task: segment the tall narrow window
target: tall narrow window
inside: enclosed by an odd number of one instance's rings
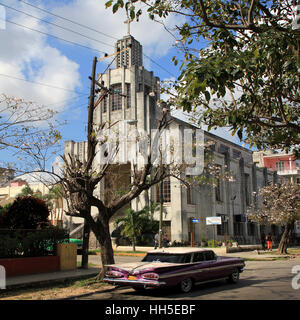
[[[121,110],[122,108],[122,98],[121,93],[122,95],[122,89],[121,84],[116,84],[111,86],[112,92],[112,111]]]
[[[216,176],[214,178],[215,196],[215,200],[218,201],[222,201],[221,179],[220,177],[222,170],[221,166],[220,165],[216,165]]]
[[[171,190],[170,177],[163,179],[163,203],[167,203],[171,202]],[[160,189],[161,183],[158,183],[156,186],[156,201],[159,202],[160,202]]]
[[[127,83],[125,84],[126,94],[126,107],[128,110],[131,106],[131,88],[129,83]]]
[[[105,113],[107,112],[108,98],[107,94],[103,99],[103,107],[102,112]]]
[[[245,174],[245,191],[246,205],[249,206],[251,205],[251,197],[250,182],[250,178],[249,174]]]
[[[195,204],[194,195],[193,191],[190,186],[187,186],[186,190],[187,200],[187,204],[193,205]]]

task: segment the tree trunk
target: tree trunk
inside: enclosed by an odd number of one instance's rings
[[[294,221],[293,221],[286,224],[285,229],[282,235],[278,249],[278,253],[281,254],[287,254],[287,249],[291,239],[294,228]]]
[[[111,264],[115,264],[114,257],[112,243],[109,228],[109,220],[106,220],[102,218],[98,217],[97,221],[94,221],[92,217],[90,223],[89,223],[91,228],[95,235],[95,236],[98,241],[100,245],[101,255],[101,260],[102,266],[100,271],[96,278],[98,280],[102,280],[106,272],[106,268],[105,265]]]
[[[85,218],[84,220],[83,238],[82,252],[82,256],[81,267],[84,269],[88,269],[88,255],[89,245],[90,231],[90,227]]]
[[[135,242],[135,237],[133,237],[132,240],[132,244],[133,252],[137,251],[136,250],[135,245],[136,240]]]

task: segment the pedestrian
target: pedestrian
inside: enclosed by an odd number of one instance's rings
[[[272,238],[271,233],[268,233],[268,235],[266,237],[267,244],[269,252],[270,251],[272,251]]]
[[[164,235],[163,240],[163,247],[168,247],[169,241],[167,235]]]
[[[160,234],[156,233],[154,239],[154,249],[157,249],[159,240],[159,235]]]
[[[266,245],[265,247],[266,243],[266,237],[264,233],[264,231],[261,235],[261,240],[262,250],[265,250],[266,249]]]

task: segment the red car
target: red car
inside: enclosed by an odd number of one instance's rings
[[[239,275],[244,269],[245,263],[242,258],[238,258],[218,256],[211,249],[195,248],[180,248],[169,248],[159,249],[148,252],[141,262],[120,264],[121,265],[108,265],[108,270],[105,275],[104,282],[122,286],[130,286],[137,290],[144,289],[148,287],[158,287],[179,286],[182,292],[187,293],[192,289],[193,285],[222,279],[226,279],[230,282],[235,283],[239,281]]]

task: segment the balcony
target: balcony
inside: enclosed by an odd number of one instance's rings
[[[290,169],[278,170],[277,173],[279,176],[287,176],[296,175],[300,175],[300,168],[296,168],[294,169]]]

